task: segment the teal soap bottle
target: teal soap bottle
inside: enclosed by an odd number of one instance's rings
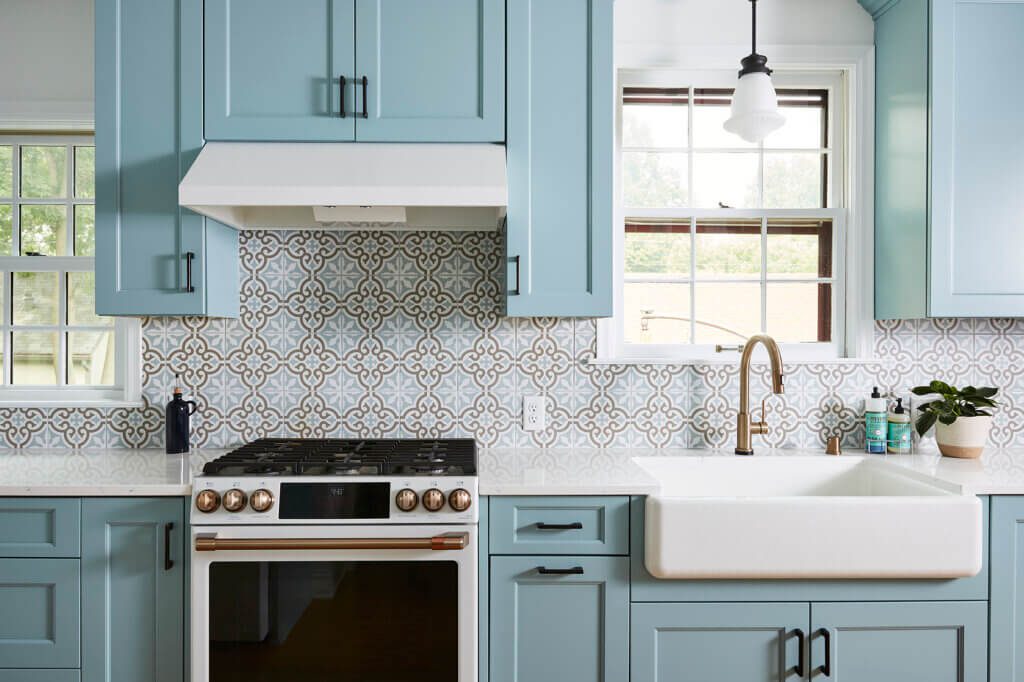
[[[880,395],[878,387],[875,386],[869,398],[865,399],[865,438],[866,452],[873,454],[884,454],[886,450],[886,442],[888,425],[886,401]]]
[[[910,416],[902,405],[902,399],[897,399],[895,408],[888,414],[888,452],[892,454],[909,454],[911,450],[911,440],[912,436]]]

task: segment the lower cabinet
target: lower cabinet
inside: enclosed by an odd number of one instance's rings
[[[988,606],[986,602],[881,602],[877,603],[815,603],[811,605],[811,640],[810,644],[811,674],[851,682],[905,682],[912,679],[933,682],[984,682],[987,678],[987,628]]]
[[[490,682],[620,682],[629,679],[629,559],[624,557],[522,556],[492,556],[490,562]]]
[[[671,681],[676,682],[771,682],[782,680],[836,679],[846,682],[905,682],[912,679],[933,682],[984,682],[987,678],[987,602],[858,602],[796,603],[635,603],[631,610],[631,682]]]
[[[806,638],[809,609],[807,602],[750,604],[734,603],[634,603],[631,612],[631,681],[702,682],[774,682],[790,678],[799,679],[801,673],[800,658],[806,648],[799,641]]]
[[[186,560],[184,550],[184,502],[178,498],[97,498],[83,500],[82,508],[82,682],[181,682],[184,678],[184,580]]]
[[[22,558],[18,559],[0,559],[0,668],[19,669],[60,668],[78,668],[80,660],[80,567],[78,558]],[[31,679],[26,671],[18,671],[17,677],[10,670],[0,670],[0,682],[10,679]]]
[[[1001,497],[993,497],[991,516],[991,590],[992,596],[990,615],[990,679],[994,682],[1024,682],[1024,497]]]

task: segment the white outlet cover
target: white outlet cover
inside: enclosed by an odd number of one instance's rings
[[[523,429],[526,431],[543,431],[546,427],[546,422],[547,400],[545,396],[524,396],[523,401]]]

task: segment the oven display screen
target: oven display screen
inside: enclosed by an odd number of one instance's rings
[[[279,518],[294,520],[365,519],[385,519],[390,517],[390,483],[370,483],[281,483]]]

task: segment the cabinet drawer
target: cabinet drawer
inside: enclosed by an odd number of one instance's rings
[[[40,669],[36,670],[30,669],[0,669],[0,682],[80,682],[81,674],[78,669]]]
[[[490,541],[492,554],[557,554],[624,555],[629,553],[629,499],[625,497],[493,497],[490,503]]]
[[[25,557],[40,558],[63,557],[78,557],[80,552],[80,501],[76,499],[46,498],[0,498],[0,557]]]
[[[0,668],[77,668],[80,664],[80,564],[78,559],[0,559],[0,614],[6,614],[0,620]]]

